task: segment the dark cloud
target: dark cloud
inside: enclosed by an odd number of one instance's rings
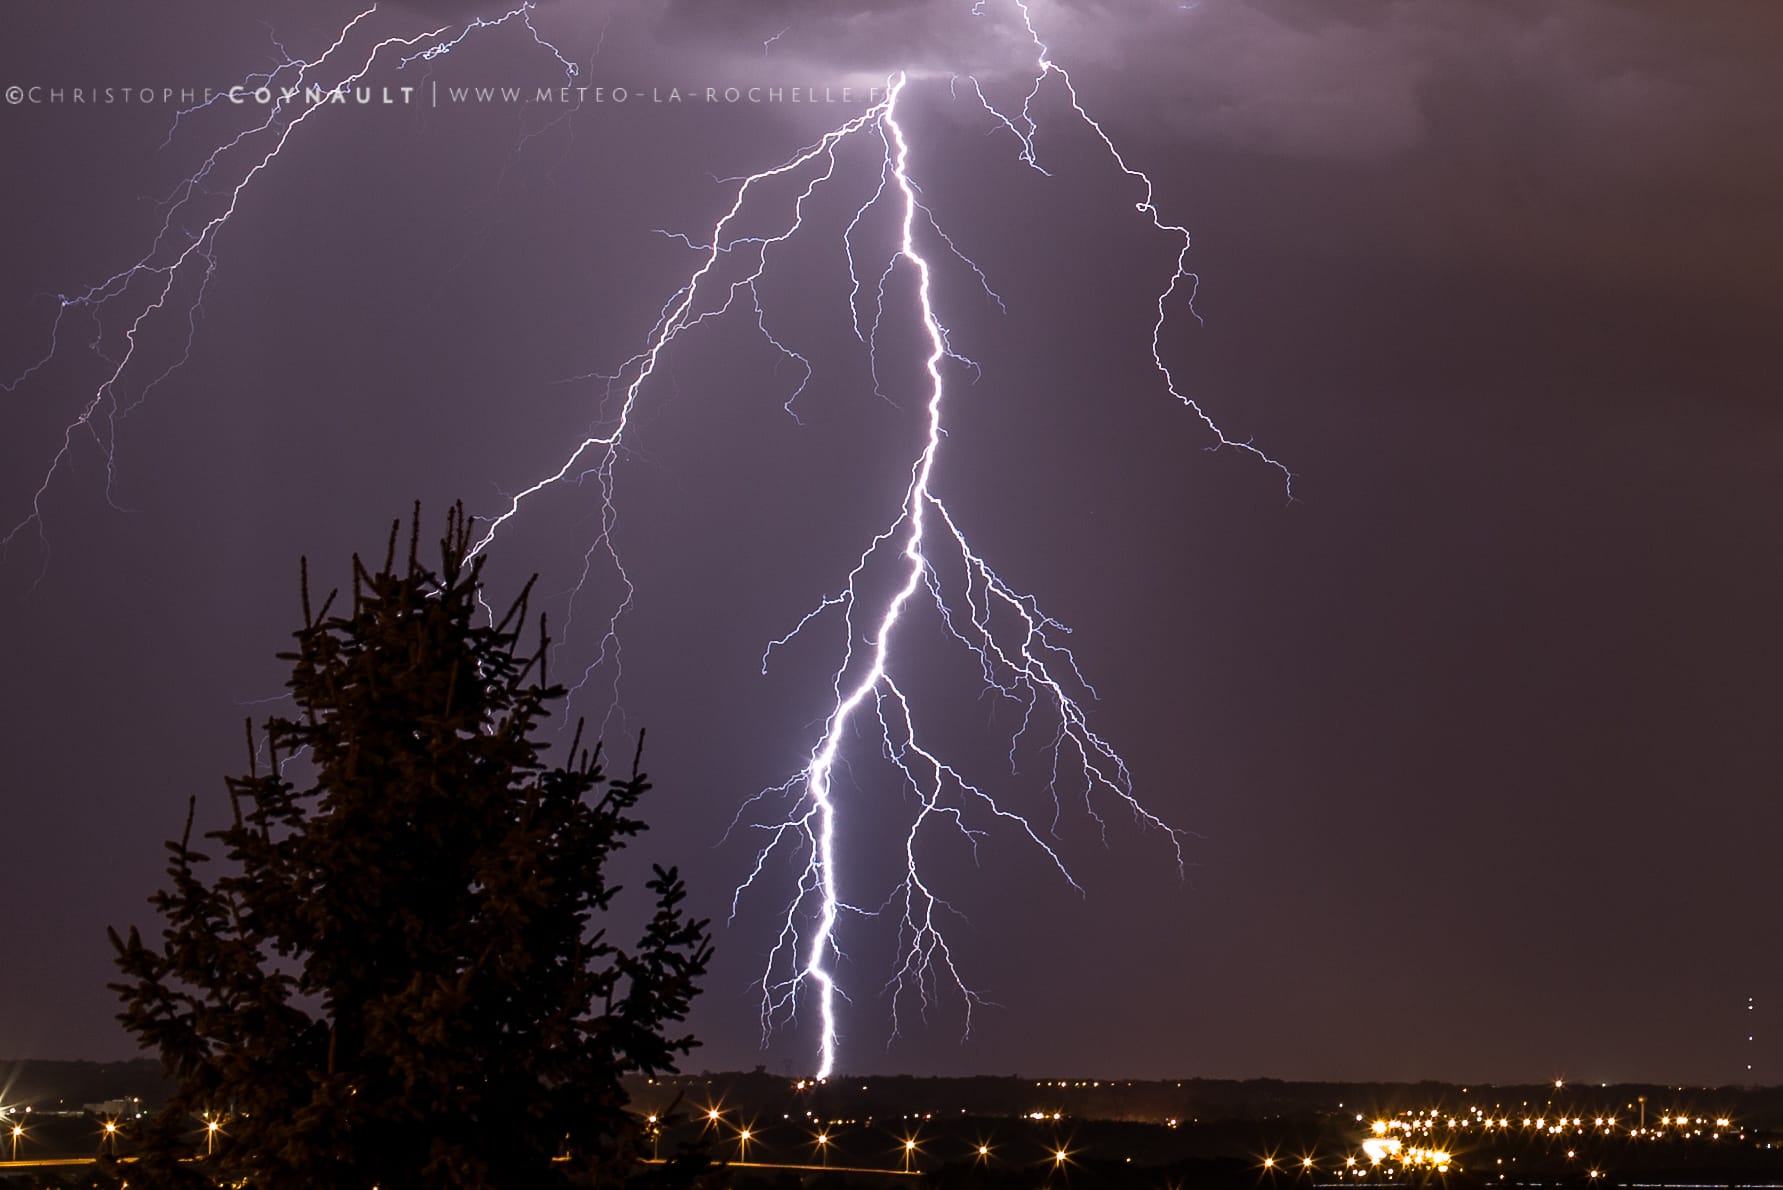
[[[1443,95],[1471,86],[1483,101],[1537,110],[1550,135],[1567,134],[1613,158],[1619,145],[1647,158],[1661,142],[1683,152],[1707,131],[1772,124],[1776,105],[1764,103],[1783,32],[1783,9],[1721,1],[1683,9],[1647,0],[1424,0],[1383,4],[1295,0],[1170,0],[1138,4],[1037,2],[1029,6],[1056,58],[1088,78],[1130,120],[1141,110],[1172,131],[1256,151],[1315,157],[1378,157],[1424,146],[1452,131],[1441,122]],[[647,17],[665,44],[760,61],[762,40],[781,34],[771,47],[775,58],[876,73],[902,67],[937,73],[1026,73],[1035,56],[1012,3],[989,0],[979,16],[963,0],[889,0],[843,4],[788,2],[744,6],[680,0]]]
[[[1783,108],[1773,98],[1783,16],[1773,7],[1716,3],[1684,10],[1656,3],[1441,0],[1388,4],[1309,3],[1304,0],[1197,0],[1146,7],[1119,19],[1111,6],[1060,6],[1046,15],[1060,59],[1074,64],[1086,95],[1117,116],[1123,134],[1319,167],[1332,203],[1367,206],[1395,249],[1414,258],[1465,258],[1466,266],[1542,274],[1588,272],[1654,290],[1681,283],[1755,297],[1769,286],[1760,260],[1775,258],[1780,236],[1770,212],[1783,197],[1783,160],[1765,148],[1783,139]],[[1316,238],[1317,225],[1287,230]]]
[[[829,71],[882,77],[895,70],[942,75],[1001,72],[1031,68],[1036,54],[1011,4],[992,2],[976,15],[972,4],[941,0],[879,0],[835,5],[807,2],[743,6],[716,5],[700,0],[676,0],[651,21],[658,38],[681,51],[695,46],[728,62],[759,64],[766,60]]]
[[[1745,15],[1725,5],[1676,20],[1670,9],[1597,0],[1498,3],[1458,0],[1366,5],[1310,3],[1305,0],[1195,0],[1116,13],[1103,6],[1064,6],[1046,15],[1061,55],[1106,77],[1123,100],[1135,99],[1180,131],[1258,151],[1314,156],[1378,156],[1424,146],[1445,133],[1430,96],[1460,85],[1478,88],[1482,102],[1538,103],[1544,121],[1603,144],[1637,143],[1649,154],[1657,136],[1677,141],[1728,118],[1746,118],[1753,83],[1763,76],[1778,19],[1758,6]]]
[[[1315,0],[1165,0],[1145,4],[1038,0],[1030,8],[1055,57],[1071,70],[1086,101],[1126,143],[1150,143],[1171,151],[1234,153],[1330,170],[1319,182],[1335,202],[1361,206],[1404,255],[1531,274],[1588,271],[1656,289],[1682,282],[1756,296],[1770,283],[1755,261],[1776,250],[1780,233],[1772,212],[1783,199],[1783,107],[1775,98],[1783,9],[1723,0],[1683,8],[1654,0],[1423,0],[1386,3]],[[733,75],[780,71],[869,83],[900,67],[931,75],[975,74],[1000,104],[1016,106],[1033,74],[1035,53],[1013,2],[988,0],[979,16],[961,0],[729,6],[682,0],[662,10],[631,9],[636,30],[665,56],[696,56]],[[954,109],[962,122],[985,118],[969,100]],[[1301,225],[1286,235],[1320,237],[1317,225]]]
[[[441,18],[457,18],[486,17],[504,10],[497,4],[488,3],[483,0],[392,0],[390,7],[399,11],[414,12]],[[535,0],[535,8],[542,12],[550,8],[562,6],[567,0]],[[517,7],[522,0],[508,0],[509,7]]]

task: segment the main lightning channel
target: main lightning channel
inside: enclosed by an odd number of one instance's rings
[[[818,924],[810,943],[802,973],[819,987],[821,1026],[818,1078],[828,1078],[836,1063],[835,980],[827,965],[840,907],[835,849],[836,808],[831,797],[831,780],[843,736],[859,708],[888,680],[891,643],[906,606],[921,586],[928,566],[922,552],[926,509],[942,435],[941,409],[945,389],[940,365],[948,354],[945,334],[933,307],[930,264],[917,250],[914,238],[917,201],[908,173],[908,144],[896,114],[896,102],[907,80],[900,73],[891,84],[882,120],[894,146],[889,174],[902,200],[901,238],[893,262],[909,261],[916,270],[921,325],[930,347],[923,364],[929,383],[926,438],[902,507],[907,531],[902,553],[909,566],[903,583],[888,604],[873,635],[872,664],[826,718],[823,734],[803,777],[816,811],[816,874],[821,897]]]
[[[1053,830],[1063,812],[1061,783],[1075,772],[1087,814],[1107,833],[1095,801],[1112,796],[1143,828],[1161,830],[1170,841],[1179,871],[1184,863],[1181,835],[1137,800],[1125,762],[1089,725],[1075,689],[1095,695],[1058,637],[1068,630],[1003,581],[971,545],[934,486],[943,443],[947,361],[977,367],[953,349],[934,299],[935,269],[919,241],[919,227],[930,227],[946,252],[962,259],[994,299],[983,272],[960,252],[923,204],[911,175],[909,138],[897,110],[907,79],[895,75],[876,121],[885,149],[878,187],[849,223],[845,246],[867,210],[884,200],[896,204],[898,243],[879,276],[874,328],[883,315],[888,281],[900,267],[914,271],[916,316],[925,342],[925,434],[896,518],[862,553],[839,595],[828,596],[768,651],[788,643],[833,608],[841,608],[846,636],[842,661],[833,675],[833,701],[805,767],[786,782],[757,794],[746,806],[774,797],[792,801],[786,818],[753,826],[769,836],[731,906],[762,877],[771,856],[783,847],[804,858],[760,983],[764,1040],[780,1021],[794,1016],[807,989],[815,999],[819,1021],[817,1077],[833,1075],[839,1054],[836,962],[843,957],[838,935],[843,914],[879,916],[895,910],[902,960],[888,982],[894,1039],[906,1000],[913,999],[925,1018],[945,991],[961,1002],[969,1035],[974,1007],[988,1002],[963,976],[943,929],[944,918],[959,916],[926,874],[918,853],[932,824],[953,829],[975,850],[993,824],[1019,833],[1041,852],[1073,889],[1083,892],[1056,849],[1025,816],[1007,808],[923,741],[909,694],[897,676],[893,648],[920,591],[927,591],[944,631],[976,657],[987,689],[1020,705],[1023,718],[1009,745],[1012,769],[1020,741],[1041,717],[1051,721]],[[918,804],[903,838],[903,880],[875,910],[847,901],[837,837],[842,812],[834,782],[845,744],[870,714],[882,750]],[[857,624],[867,566],[883,548],[895,548],[903,577],[880,611]],[[935,558],[953,556],[966,580],[959,591],[951,591]],[[860,283],[850,248],[851,307]],[[864,334],[871,354],[877,335]]]

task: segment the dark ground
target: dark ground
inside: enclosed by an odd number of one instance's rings
[[[740,1186],[872,1186],[919,1181],[928,1186],[1204,1187],[1219,1190],[1312,1190],[1337,1186],[1388,1187],[1435,1184],[1462,1190],[1487,1186],[1754,1187],[1783,1185],[1783,1088],[1605,1086],[1306,1083],[1271,1080],[1050,1080],[1012,1077],[835,1079],[822,1086],[760,1073],[706,1074],[632,1083],[634,1108],[662,1119],[661,1153],[698,1149],[732,1163],[727,1180]],[[30,1124],[20,1158],[93,1157],[101,1146],[100,1120],[82,1105],[140,1094],[151,1106],[162,1088],[156,1063],[32,1062],[0,1063],[4,1102]],[[1370,1172],[1359,1147],[1373,1120],[1435,1111],[1433,1127],[1417,1144],[1449,1150],[1454,1160],[1447,1173],[1404,1171],[1388,1163]],[[112,1186],[104,1171],[89,1166],[0,1174],[0,1186]],[[1705,1121],[1699,1135],[1627,1136],[1644,1112],[1649,1126],[1680,1114]],[[1446,1124],[1476,1110],[1511,1120],[1511,1129],[1491,1132]],[[1541,1135],[1518,1125],[1528,1117],[1582,1119],[1581,1128]],[[1621,1130],[1607,1136],[1592,1125],[1600,1117],[1616,1117]],[[921,1178],[902,1177],[905,1140],[917,1141],[908,1166]],[[829,1136],[825,1158],[812,1138],[821,1130]]]

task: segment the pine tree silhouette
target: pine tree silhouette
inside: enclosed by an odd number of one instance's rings
[[[264,724],[269,760],[257,763],[251,723],[248,774],[228,780],[234,822],[210,834],[224,857],[216,864],[192,845],[192,805],[180,840],[170,843],[169,886],[149,899],[164,921],[159,946],[114,931],[125,1027],[161,1055],[177,1090],[145,1127],[131,1183],[168,1186],[238,1184],[260,1188],[541,1187],[621,1182],[633,1172],[640,1142],[620,1079],[627,1074],[665,1072],[697,1042],[671,1030],[685,1015],[711,953],[707,922],[688,919],[678,873],[658,867],[647,885],[656,907],[635,946],[619,948],[600,926],[617,893],[608,862],[645,826],[631,811],[649,787],[634,758],[629,777],[608,778],[599,748],[583,749],[580,726],[562,764],[548,764],[535,734],[565,690],[546,683],[543,616],[534,649],[521,650],[531,583],[498,622],[485,613],[468,521],[460,505],[450,512],[438,572],[419,562],[420,510],[416,508],[405,567],[395,566],[399,523],[375,574],[355,556],[350,611],[332,616],[333,594],[314,612],[303,566],[303,618],[288,684],[296,713]]]

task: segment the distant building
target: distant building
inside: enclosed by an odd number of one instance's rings
[[[83,1111],[90,1115],[111,1119],[135,1118],[143,1113],[141,1097],[112,1099],[83,1105]]]

